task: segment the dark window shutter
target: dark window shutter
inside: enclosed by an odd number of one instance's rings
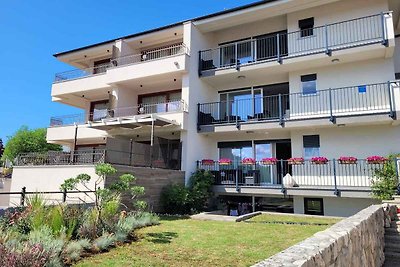
[[[317,79],[317,74],[308,74],[310,75],[305,75],[301,76],[301,82],[305,82],[318,80]]]
[[[310,18],[303,19],[298,21],[299,25],[299,28],[303,30],[304,29],[309,29],[314,27],[314,17],[310,17]]]
[[[395,79],[398,79],[396,80],[400,79],[400,73],[395,73]]]
[[[320,139],[319,135],[305,135],[307,136],[303,136],[303,147],[306,148],[311,148],[320,147]]]

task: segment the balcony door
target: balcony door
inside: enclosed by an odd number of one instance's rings
[[[221,120],[236,121],[234,120],[242,121],[246,121],[255,117],[256,114],[262,113],[263,103],[263,93],[262,89],[257,89],[249,88],[247,89],[237,90],[220,94],[221,106]]]
[[[180,110],[181,102],[181,90],[176,90],[172,91],[168,91],[155,93],[151,94],[141,95],[139,97],[139,113],[142,114],[160,113],[167,112],[171,112]]]
[[[107,117],[109,108],[109,100],[100,100],[102,101],[91,102],[90,113],[90,120],[93,121],[98,121]]]

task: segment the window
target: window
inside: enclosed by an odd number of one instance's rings
[[[253,158],[253,153],[252,142],[250,141],[240,141],[236,142],[219,142],[218,145],[219,150],[220,154],[220,158],[228,158],[235,162],[236,163],[240,162],[242,159],[247,158]]]
[[[395,73],[395,78],[396,80],[400,80],[400,73]]]
[[[300,20],[299,20],[300,36],[303,37],[311,36],[315,33],[313,32],[314,24],[314,18],[312,17],[304,19]]]
[[[319,135],[304,135],[303,138],[304,158],[307,159],[311,159],[312,157],[316,157],[320,156],[320,140]]]
[[[165,112],[176,111],[180,109],[181,91],[170,91],[144,95],[139,95],[138,100],[140,106],[139,111],[140,114],[145,114]]]
[[[304,198],[304,212],[305,214],[314,215],[324,215],[323,200],[322,198]]]
[[[95,61],[93,67],[93,74],[103,73],[106,72],[108,66],[110,62],[110,59],[105,59],[103,60]]]
[[[91,102],[90,111],[90,120],[93,121],[97,121],[106,118],[108,114],[109,102],[109,100],[103,100],[101,101]]]
[[[302,90],[303,95],[307,95],[316,94],[317,92],[316,84],[317,76],[316,74],[308,74],[310,75],[305,75],[301,76]]]

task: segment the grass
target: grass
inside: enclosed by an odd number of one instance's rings
[[[280,221],[284,220],[297,221],[306,220],[295,216],[261,215],[251,219],[252,223],[243,222],[239,223],[210,221],[200,221],[170,217],[162,219],[160,225],[144,228],[137,231],[138,241],[131,244],[116,248],[105,254],[99,254],[85,259],[76,265],[81,267],[92,266],[222,266],[249,266],[273,255],[301,241],[319,231],[326,229],[329,225],[314,225],[274,224],[262,223],[267,220]],[[338,220],[330,219],[309,218],[305,221],[319,223],[323,221],[332,224]]]
[[[247,222],[256,223],[277,223],[290,224],[294,223],[299,224],[322,225],[332,225],[340,221],[340,219],[334,218],[319,217],[299,216],[283,215],[267,214],[263,214],[252,218]]]

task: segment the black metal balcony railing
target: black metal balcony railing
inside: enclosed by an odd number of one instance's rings
[[[66,152],[58,151],[51,151],[43,153],[36,152],[32,153],[24,153],[19,155],[14,165],[17,166],[26,166],[59,165],[91,165],[99,163],[104,163],[105,157],[105,150],[101,149],[95,149],[97,150],[79,151]]]
[[[367,188],[371,186],[376,173],[378,170],[382,169],[385,163],[372,164],[364,159],[358,159],[355,164],[346,164],[342,163],[338,160],[333,159],[324,164],[316,164],[309,160],[305,160],[303,164],[291,165],[288,160],[278,160],[274,165],[264,165],[261,161],[251,165],[245,165],[239,162],[233,163],[229,165],[219,165],[218,161],[212,164],[204,164],[200,161],[197,162],[197,168],[209,171],[215,176],[214,185],[237,186],[275,187],[284,187],[283,182],[284,177],[289,173],[293,181],[293,188],[307,188],[318,187],[327,189],[331,188],[336,192],[342,188]],[[394,165],[398,166],[397,161]]]
[[[380,43],[387,45],[387,38],[386,17],[391,13],[387,12],[385,13],[329,24],[300,31],[285,33],[279,33],[249,40],[235,42],[199,52],[199,76],[203,71],[227,68],[239,67],[243,65],[253,64],[271,61],[277,61],[282,63],[282,60],[286,59],[314,54],[323,53],[330,55],[332,51],[373,44]]]
[[[98,66],[81,69],[77,69],[56,74],[55,77],[54,83],[80,78],[91,76],[96,74],[100,74],[105,73],[108,69],[112,68],[126,65],[142,63],[146,62],[165,58],[178,55],[184,54],[189,52],[188,48],[182,43],[166,47],[149,50],[144,52],[140,54],[135,54],[111,59],[109,63],[103,64]]]
[[[143,104],[136,106],[111,109],[98,110],[94,112],[69,115],[54,117],[50,117],[50,127],[64,126],[73,125],[80,125],[85,124],[89,122],[93,122],[100,121],[103,119],[112,118],[127,117],[139,115],[150,114],[155,114],[187,111],[187,106],[184,100],[172,100],[172,101],[156,103],[148,104]]]
[[[389,114],[393,119],[395,115],[394,110],[393,86],[395,82],[381,83],[322,90],[318,90],[315,94],[307,94],[299,93],[283,94],[245,99],[198,104],[198,126],[204,125],[223,124],[257,121],[278,121],[282,125],[285,121],[304,120],[316,118],[329,118],[333,123],[336,117],[347,116],[356,116],[372,114]]]

